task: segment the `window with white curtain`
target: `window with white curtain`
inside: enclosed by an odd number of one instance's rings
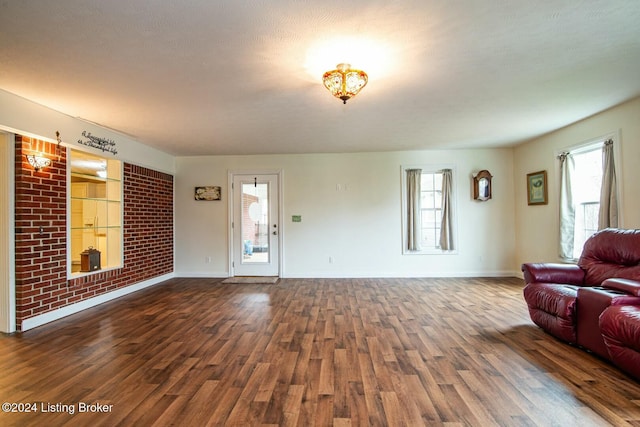
[[[569,261],[575,261],[580,257],[585,241],[599,229],[618,226],[617,209],[617,193],[614,163],[614,140],[610,138],[603,138],[565,150],[559,154],[561,183],[560,188],[560,258]]]
[[[453,237],[453,190],[451,168],[435,167],[431,165],[422,165],[422,166],[402,168],[403,184],[402,192],[403,196],[403,254],[427,254],[455,252],[455,245]],[[449,170],[449,179],[443,179],[446,175]],[[448,184],[449,189],[448,200],[446,189]],[[446,229],[443,233],[443,225]]]

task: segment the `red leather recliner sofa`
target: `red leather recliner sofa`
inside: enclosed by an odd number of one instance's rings
[[[526,285],[523,291],[532,321],[550,334],[562,340],[586,349],[616,364],[624,370],[640,380],[640,230],[605,229],[596,233],[587,240],[577,264],[541,263],[524,263],[522,269]]]

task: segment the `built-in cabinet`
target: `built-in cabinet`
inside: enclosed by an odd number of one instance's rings
[[[106,159],[80,152],[72,152],[70,180],[70,269],[72,274],[77,274],[90,272],[82,269],[82,254],[90,250],[98,250],[100,254],[100,269],[120,267],[122,263],[122,168],[121,161]]]

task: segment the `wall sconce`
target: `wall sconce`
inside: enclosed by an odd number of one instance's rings
[[[51,160],[43,156],[35,155],[26,155],[26,157],[30,165],[34,168],[36,172],[45,167],[47,167],[51,165]]]

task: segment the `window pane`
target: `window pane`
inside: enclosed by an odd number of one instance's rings
[[[268,203],[269,197],[269,183],[250,183],[248,184],[242,184],[242,215],[241,228],[243,243],[243,264],[264,263],[269,263],[269,207]]]
[[[433,175],[434,177],[434,189],[440,191],[441,191],[442,187],[442,173],[437,173]]]
[[[426,190],[430,190],[433,188],[434,184],[434,178],[432,173],[422,173],[421,178],[421,187],[423,191]]]
[[[434,207],[437,209],[441,209],[442,207],[442,193],[441,191],[437,191],[433,193],[434,199]]]
[[[422,174],[421,202],[422,240],[421,244],[424,249],[435,249],[439,247],[439,239],[441,216],[441,198],[442,174],[430,172]]]
[[[435,229],[431,228],[427,228],[422,230],[422,246],[425,248],[436,248]]]
[[[430,227],[432,228],[436,226],[436,211],[432,210],[423,210],[421,211],[422,217],[422,226],[425,227]]]
[[[574,248],[574,258],[580,258],[585,241],[597,230],[600,191],[602,176],[602,157],[601,144],[595,144],[593,150],[574,154],[575,169],[572,178],[572,190],[575,207]]]
[[[434,196],[433,192],[422,191],[421,196],[421,207],[424,209],[432,209],[435,207]]]
[[[586,202],[598,202],[599,200],[602,176],[602,153],[600,148],[587,152],[574,155],[575,169],[575,175],[572,180],[572,190],[574,199],[577,205]]]
[[[586,203],[583,205],[584,211],[584,224],[585,234],[587,238],[596,232],[598,228],[599,208],[600,203]]]

